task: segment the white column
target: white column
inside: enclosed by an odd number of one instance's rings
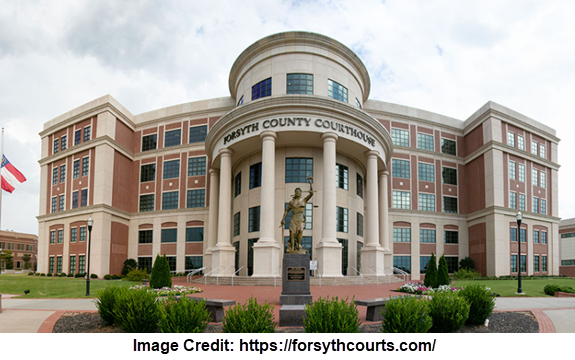
[[[262,140],[262,177],[261,192],[260,219],[260,237],[257,243],[253,245],[254,257],[254,271],[253,276],[279,276],[279,264],[280,246],[274,238],[275,212],[275,198],[274,194],[275,186],[275,143],[277,136],[275,132],[271,131],[263,131],[260,136]]]
[[[379,231],[379,214],[378,183],[377,166],[379,152],[371,150],[365,153],[367,160],[366,189],[367,211],[367,243],[361,250],[363,274],[371,274],[375,273],[382,274],[384,269],[384,249],[380,246]]]
[[[379,212],[380,244],[386,252],[390,251],[389,238],[389,223],[388,208],[389,204],[388,199],[388,183],[389,171],[379,171]]]
[[[318,269],[321,275],[325,277],[338,277],[342,276],[341,269],[341,261],[342,245],[336,240],[336,176],[335,172],[336,166],[336,142],[338,138],[337,134],[329,132],[322,135],[323,143],[323,173],[322,206],[322,238],[320,243],[317,248]]]
[[[215,246],[212,250],[212,270],[218,269],[211,275],[216,275],[225,269],[230,268],[222,275],[231,276],[235,270],[233,268],[235,258],[235,250],[231,243],[231,193],[232,178],[231,174],[232,164],[231,157],[234,152],[230,149],[220,149],[220,173],[218,219],[218,223],[217,242]]]
[[[207,244],[204,247],[204,257],[203,266],[212,268],[212,249],[215,245],[217,240],[218,226],[217,217],[218,219],[219,197],[219,170],[214,168],[209,169],[210,179],[209,211]]]

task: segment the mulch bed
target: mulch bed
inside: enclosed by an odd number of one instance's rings
[[[539,328],[538,323],[534,316],[529,312],[494,312],[490,318],[488,326],[465,326],[458,331],[461,333],[539,333]],[[74,312],[67,312],[56,322],[53,328],[53,333],[120,333],[124,332],[121,328],[113,326],[106,325],[100,317],[98,313]],[[380,333],[381,324],[377,323],[372,324],[364,324],[359,327],[362,333]],[[302,333],[304,332],[302,327],[277,327],[275,333]],[[205,333],[223,333],[223,324],[210,323],[206,329]]]

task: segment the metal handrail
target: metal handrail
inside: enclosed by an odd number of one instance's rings
[[[394,275],[397,274],[402,275],[404,277],[404,281],[407,281],[407,277],[411,275],[410,274],[398,268],[394,267],[387,267],[387,269],[392,269],[392,271]]]
[[[361,280],[361,285],[363,285],[363,273],[362,275],[361,271],[358,270],[354,267],[350,265],[350,267],[356,271],[357,274],[358,272]]]
[[[220,268],[224,266],[219,266],[208,273],[204,275],[205,280],[205,284],[207,284],[207,276],[211,274]]]
[[[204,270],[208,268],[206,267],[201,267],[203,268],[196,269],[192,269],[192,271],[188,274],[187,274],[186,278],[187,278],[186,282],[188,283],[192,282],[191,281],[192,276],[199,272],[203,271]]]
[[[219,286],[219,278],[221,274],[226,272],[227,270],[233,266],[234,266],[236,265],[232,265],[226,268],[222,271],[216,276],[217,280],[217,286]],[[224,266],[219,266],[222,267]]]
[[[375,274],[376,278],[376,285],[380,284],[378,282],[379,275],[378,273],[373,271],[371,268],[367,268],[371,273]],[[374,268],[379,269],[375,266],[372,267],[376,267]]]
[[[241,268],[234,272],[234,274],[232,276],[232,286],[234,286],[234,275],[235,277],[237,273],[242,269],[244,269],[242,268],[246,266],[242,266]]]

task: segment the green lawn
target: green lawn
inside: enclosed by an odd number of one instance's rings
[[[492,291],[504,297],[517,297],[515,296],[524,297],[545,297],[550,295],[545,294],[543,290],[546,285],[551,284],[556,284],[560,286],[570,286],[575,288],[575,279],[571,278],[541,279],[532,279],[526,280],[525,277],[522,281],[522,290],[525,295],[517,295],[518,281],[516,280],[481,280],[455,281],[451,286],[459,287],[464,286],[467,284],[482,284],[491,288]]]
[[[20,294],[24,297],[24,290],[30,290],[30,293],[25,297],[36,298],[86,298],[86,279],[74,278],[47,277],[31,276],[23,274],[0,274],[0,293],[11,294]],[[99,290],[115,285],[120,286],[131,286],[138,285],[141,283],[117,280],[102,280],[90,279],[90,297],[95,298]]]

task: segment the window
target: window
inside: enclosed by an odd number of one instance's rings
[[[328,97],[345,102],[346,104],[348,101],[348,89],[340,84],[332,80],[328,79]]]
[[[237,106],[243,105],[244,101],[244,96],[242,95],[237,104]]]
[[[531,152],[533,155],[537,156],[538,154],[538,143],[536,141],[532,141]]]
[[[203,257],[201,256],[186,256],[185,259],[185,269],[186,271],[190,270],[199,269],[203,267]]]
[[[546,255],[542,255],[541,258],[541,271],[543,272],[547,272],[547,257]]]
[[[510,228],[510,241],[513,242],[517,242],[517,228]]]
[[[50,244],[55,244],[56,234],[56,232],[55,231],[51,231],[50,234]]]
[[[153,135],[149,135],[143,136],[142,141],[142,152],[144,151],[155,150],[157,147],[157,134],[151,134]]]
[[[532,169],[532,185],[534,186],[538,186],[538,180],[539,178],[537,169]]]
[[[458,231],[454,231],[446,230],[444,232],[444,243],[449,244],[458,244]]]
[[[162,229],[161,232],[161,243],[172,243],[177,242],[177,231],[176,227],[171,229]]]
[[[418,176],[419,180],[423,181],[434,182],[435,180],[435,173],[434,168],[436,167],[432,164],[420,163],[418,163]]]
[[[197,157],[195,158],[189,158],[188,161],[188,176],[198,176],[205,175],[206,171],[206,158],[204,157]]]
[[[52,185],[56,185],[58,182],[58,167],[54,167],[56,168],[53,168],[53,174]]]
[[[459,263],[458,257],[448,256],[446,257],[445,258],[446,262],[448,271],[448,273],[453,273],[457,271],[459,267],[458,265]]]
[[[443,182],[444,184],[453,185],[457,185],[457,169],[454,168],[444,167],[442,169],[442,174]]]
[[[561,266],[566,266],[575,265],[575,260],[561,260]]]
[[[547,244],[547,232],[543,231],[541,231],[541,244]]]
[[[425,243],[436,243],[436,230],[434,229],[420,229],[420,242]]]
[[[75,133],[75,139],[74,143],[75,145],[79,145],[81,142],[81,128],[80,130],[76,130]]]
[[[140,182],[144,182],[153,181],[155,180],[156,163],[152,164],[146,164],[141,166],[141,169]]]
[[[534,257],[534,272],[539,272],[540,270],[539,261],[539,257],[540,256],[536,255]]]
[[[253,246],[256,242],[257,244],[258,239],[248,239],[248,262],[247,266],[248,272],[248,276],[254,275],[253,274],[253,259],[254,261],[253,252]],[[303,240],[302,238],[302,242],[303,244]]]
[[[525,211],[526,209],[526,201],[525,194],[519,194],[519,210]]]
[[[240,212],[238,212],[234,214],[233,219],[233,236],[236,236],[240,235]]]
[[[76,266],[76,257],[75,255],[71,255],[70,257],[70,261],[69,272],[71,274],[75,274]]]
[[[66,150],[67,146],[67,135],[66,137],[65,135],[61,137],[61,151]]]
[[[148,274],[151,273],[152,265],[152,258],[150,257],[138,257],[138,268],[142,269],[146,269],[146,270]]]
[[[79,263],[78,268],[78,272],[84,274],[85,272],[85,255],[81,255],[77,258],[79,258],[78,263]]]
[[[53,152],[54,154],[58,153],[60,147],[59,146],[59,139],[55,139],[53,143]]]
[[[444,154],[452,155],[456,156],[456,142],[453,140],[446,139],[442,138],[441,141],[441,152]]]
[[[348,266],[348,251],[349,253],[348,246],[348,239],[337,239],[338,241],[342,246],[342,275],[347,276],[348,274],[347,270]],[[311,242],[310,243],[310,251],[311,249]],[[311,256],[311,250],[310,253],[310,258]],[[302,244],[303,242],[303,237],[302,239]],[[311,240],[311,236],[310,239]]]
[[[457,213],[458,211],[457,198],[444,196],[443,199],[443,212],[448,213]]]
[[[57,197],[52,197],[51,208],[51,212],[54,213],[57,211]]]
[[[362,109],[362,106],[360,101],[356,98],[355,99],[355,106],[360,109]]]
[[[357,187],[357,195],[363,198],[363,180],[362,176],[358,173],[356,173]]]
[[[63,229],[59,229],[61,230],[58,230],[58,244],[62,244],[63,242],[63,233],[64,233]]]
[[[307,203],[304,211],[305,225],[304,229],[309,230],[313,228],[313,204],[311,203]],[[286,230],[289,229],[289,225],[293,214],[291,211],[286,215],[285,223],[284,227]],[[286,210],[289,204],[285,202],[285,206],[284,211]]]
[[[81,206],[83,207],[87,206],[88,198],[88,189],[82,189],[81,192]]]
[[[515,209],[517,208],[517,202],[516,204],[517,199],[516,192],[510,192],[510,208]]]
[[[77,240],[77,228],[75,227],[71,229],[71,233],[70,242],[76,242]]]
[[[207,128],[206,124],[201,126],[195,126],[190,128],[189,141],[189,143],[196,143],[205,142],[205,141],[207,134]]]
[[[151,244],[153,241],[153,230],[140,230],[138,236],[138,243],[141,244]]]
[[[180,160],[173,160],[171,161],[165,161],[164,164],[163,175],[163,179],[175,178],[179,178],[179,174]]]
[[[546,173],[545,171],[541,171],[540,174],[540,187],[545,188],[546,188]]]
[[[362,214],[358,212],[357,215],[357,235],[363,237],[364,218]]]
[[[336,231],[338,232],[342,232],[347,233],[348,231],[348,210],[347,208],[337,207],[336,210]]]
[[[187,193],[187,208],[193,208],[204,207],[205,205],[205,189],[197,189],[193,190],[188,190]]]
[[[539,231],[535,230],[533,232],[533,242],[534,244],[538,244],[539,242]]]
[[[516,178],[516,166],[515,162],[510,161],[509,164],[509,178],[513,180],[517,179]]]
[[[405,178],[409,179],[410,177],[410,162],[405,160],[392,159],[392,176],[395,177],[401,178]]]
[[[391,134],[393,145],[409,147],[409,131],[407,130],[393,128],[390,130],[392,130]]]
[[[165,136],[165,142],[164,147],[168,147],[180,145],[181,143],[181,129],[175,129],[177,130],[166,131]]]
[[[249,208],[248,228],[248,232],[255,232],[260,231],[260,206],[255,207]]]
[[[286,183],[303,183],[307,182],[307,176],[313,176],[313,158],[286,158],[286,173],[285,175],[286,179]]]
[[[90,140],[91,136],[91,126],[88,126],[84,128],[84,134],[83,141],[85,142]]]
[[[336,187],[341,189],[348,190],[348,167],[340,164],[336,164]]]
[[[513,273],[517,272],[517,255],[511,255],[511,272]]]
[[[79,178],[80,170],[80,160],[75,160],[73,163],[73,177],[74,179]]]
[[[520,135],[517,135],[517,144],[518,149],[522,150],[526,150],[525,149],[524,137]]]
[[[60,165],[60,183],[64,182],[66,177],[66,165],[62,165],[61,167]]]
[[[394,226],[393,231],[393,242],[411,242],[411,229],[409,228],[395,228]]]
[[[177,258],[174,256],[167,256],[166,259],[167,259],[171,274],[172,272],[173,274],[176,270]]]
[[[265,97],[270,96],[271,96],[271,78],[268,78],[252,86],[252,100],[254,100]]]
[[[89,157],[86,157],[82,159],[82,176],[87,176],[89,171]]]
[[[64,211],[65,201],[65,197],[64,195],[60,195],[59,198],[59,202],[58,211]]]
[[[392,193],[392,208],[397,209],[409,209],[411,208],[410,203],[411,202],[410,197],[410,192],[399,191],[393,190]]]
[[[430,260],[431,260],[431,256],[420,256],[420,273],[426,273]]]
[[[526,229],[522,229],[524,228],[520,229],[519,234],[520,242],[525,243],[526,241]]]
[[[241,172],[240,172],[235,176],[234,181],[234,197],[237,197],[240,193],[241,195]]]
[[[515,137],[513,132],[509,132],[508,130],[507,139],[507,144],[512,147],[515,147]]]
[[[539,199],[535,197],[533,197],[532,209],[534,213],[538,213],[539,211],[539,205],[538,207],[539,203]]]
[[[154,211],[154,194],[150,194],[146,195],[141,195],[140,198],[139,211],[142,212],[150,211]]]
[[[419,193],[419,210],[426,211],[435,211],[435,195],[429,194],[425,194]]]
[[[409,275],[411,272],[411,257],[409,256],[394,256],[393,259],[393,266],[408,273]]]
[[[520,255],[520,270],[522,273],[526,272],[526,255]]]
[[[80,242],[84,242],[86,241],[87,229],[86,227],[80,227],[80,239],[79,237]]]
[[[539,146],[539,156],[542,158],[546,158],[546,149],[545,145],[541,144]]]
[[[525,182],[525,165],[523,164],[518,164],[518,181]]]
[[[546,200],[542,199],[541,198],[540,207],[540,213],[544,215],[546,215]]]
[[[434,151],[434,148],[433,137],[434,136],[425,134],[419,133],[417,135],[417,148],[430,151]]]
[[[287,74],[287,85],[286,94],[313,94],[313,74]]]
[[[49,273],[53,273],[54,271],[54,258],[52,255],[49,259]]]
[[[162,194],[162,210],[177,209],[178,209],[178,203],[179,191],[174,191],[170,192],[166,192]]]
[[[261,177],[262,163],[260,162],[261,163],[254,164],[250,166],[250,177],[249,188],[251,189],[262,186],[261,185]]]
[[[186,242],[203,242],[204,238],[203,236],[204,232],[204,231],[203,227],[196,227],[194,228],[186,228]]]

